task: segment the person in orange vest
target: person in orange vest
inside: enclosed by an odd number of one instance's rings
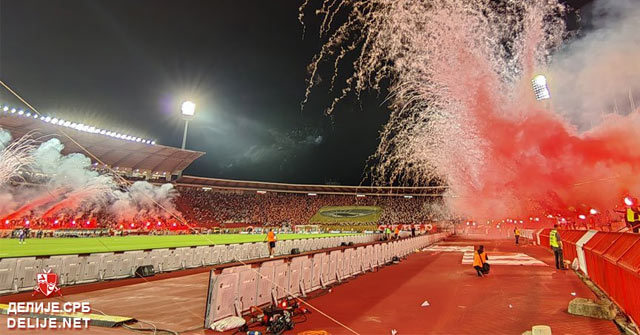
[[[484,245],[479,245],[478,250],[474,252],[473,268],[477,271],[477,273],[478,277],[482,277],[487,274],[488,274],[489,270],[489,264],[487,263],[488,257],[486,253],[484,251]]]
[[[515,240],[516,245],[518,245],[519,244],[520,232],[517,226],[516,226],[514,230]]]
[[[400,225],[396,226],[395,231],[395,238],[396,240],[399,239],[400,228],[399,227],[401,226],[398,226]]]
[[[276,245],[277,238],[275,233],[274,233],[272,229],[269,229],[266,239],[268,243],[270,259],[274,257],[273,253]]]

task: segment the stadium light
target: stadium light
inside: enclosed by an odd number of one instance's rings
[[[624,201],[625,205],[630,206],[632,206],[634,204],[633,200],[630,196],[626,196],[624,199]]]
[[[533,78],[532,83],[533,89],[535,96],[536,100],[540,101],[543,100],[550,99],[550,93],[547,84],[547,80],[545,76],[543,75],[538,75]]]
[[[28,110],[18,109],[5,105],[0,109],[5,113],[15,114],[20,117],[32,118],[37,120],[38,119],[43,122],[62,127],[71,128],[80,131],[94,134],[98,134],[112,137],[133,142],[155,145],[155,141],[148,140],[133,136],[114,132],[102,129],[94,126],[68,121],[51,116],[39,115],[36,113]]]
[[[590,214],[593,215],[599,214],[598,213],[598,212],[595,208],[591,208],[590,210]]]
[[[584,220],[586,219],[586,216],[584,214],[580,214],[578,217],[579,219]]]
[[[185,120],[185,124],[182,144],[181,148],[184,150],[185,149],[188,129],[189,120],[193,118],[195,115],[195,111],[196,107],[195,103],[194,103],[190,101],[184,101],[181,106],[181,110],[183,117]]]

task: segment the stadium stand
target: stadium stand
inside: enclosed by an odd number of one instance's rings
[[[182,213],[194,223],[208,227],[218,226],[231,227],[240,225],[265,226],[279,226],[284,223],[292,225],[309,223],[312,216],[318,212],[321,208],[329,206],[377,206],[382,208],[382,214],[376,224],[404,224],[421,223],[434,220],[428,206],[434,204],[434,198],[420,196],[414,197],[374,195],[362,197],[357,197],[353,194],[315,194],[311,196],[306,193],[287,193],[273,192],[259,193],[255,191],[229,190],[183,186],[178,188],[181,195],[177,204]],[[357,220],[343,224],[358,224]]]

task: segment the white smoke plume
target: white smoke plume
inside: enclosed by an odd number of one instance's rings
[[[110,205],[109,210],[115,217],[119,221],[132,221],[138,218],[169,218],[173,215],[180,215],[177,211],[173,202],[178,193],[174,188],[172,184],[164,184],[159,187],[143,181],[137,181],[132,184],[126,192],[118,191],[114,192],[115,201]]]
[[[29,215],[35,215],[47,218],[55,218],[63,215],[68,218],[106,214],[118,220],[156,218],[167,218],[173,215],[181,215],[176,211],[173,201],[177,193],[171,184],[157,186],[144,181],[139,181],[127,187],[108,174],[101,174],[91,168],[91,159],[79,153],[63,154],[64,146],[58,139],[54,138],[42,143],[36,148],[35,143],[27,137],[13,142],[7,132],[0,130],[0,141],[3,145],[0,155],[0,168],[9,171],[27,170],[31,185],[2,185],[1,181],[8,180],[12,177],[11,173],[0,175],[4,179],[0,179],[0,217],[15,219]]]
[[[590,21],[592,27],[578,37],[555,55],[550,70],[550,87],[552,95],[553,107],[560,113],[566,116],[583,130],[589,129],[602,122],[603,117],[610,113],[627,114],[633,109],[640,107],[640,0],[602,0],[594,2],[591,8],[587,8],[589,15],[593,17]]]

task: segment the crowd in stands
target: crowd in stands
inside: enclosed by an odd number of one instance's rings
[[[377,206],[383,208],[379,222],[340,223],[341,226],[374,227],[379,225],[423,223],[430,220],[429,204],[432,199],[427,197],[375,196],[357,197],[353,195],[343,195],[294,193],[213,190],[196,187],[179,187],[180,194],[175,200],[175,205],[182,215],[181,220],[149,217],[136,218],[135,222],[119,222],[109,213],[96,209],[89,213],[68,213],[60,214],[55,217],[42,218],[31,212],[14,217],[10,215],[4,218],[0,225],[3,235],[9,234],[12,229],[27,228],[35,234],[38,231],[69,230],[81,229],[106,230],[109,235],[118,235],[123,231],[153,234],[167,232],[188,231],[193,227],[205,229],[221,229],[225,231],[244,229],[248,226],[280,228],[309,223],[311,217],[324,206]],[[188,223],[183,225],[182,218]]]
[[[228,191],[228,192],[191,187],[179,188],[180,196],[177,201],[178,207],[186,218],[194,223],[207,226],[227,226],[242,225],[279,226],[283,224],[297,225],[309,223],[309,219],[321,208],[325,206],[378,206],[383,209],[379,224],[419,223],[431,220],[429,208],[431,198],[425,197],[406,198],[399,196],[377,196],[357,197],[353,195],[343,195],[321,194],[311,196],[304,193],[286,193],[272,192],[262,193],[246,191]]]

